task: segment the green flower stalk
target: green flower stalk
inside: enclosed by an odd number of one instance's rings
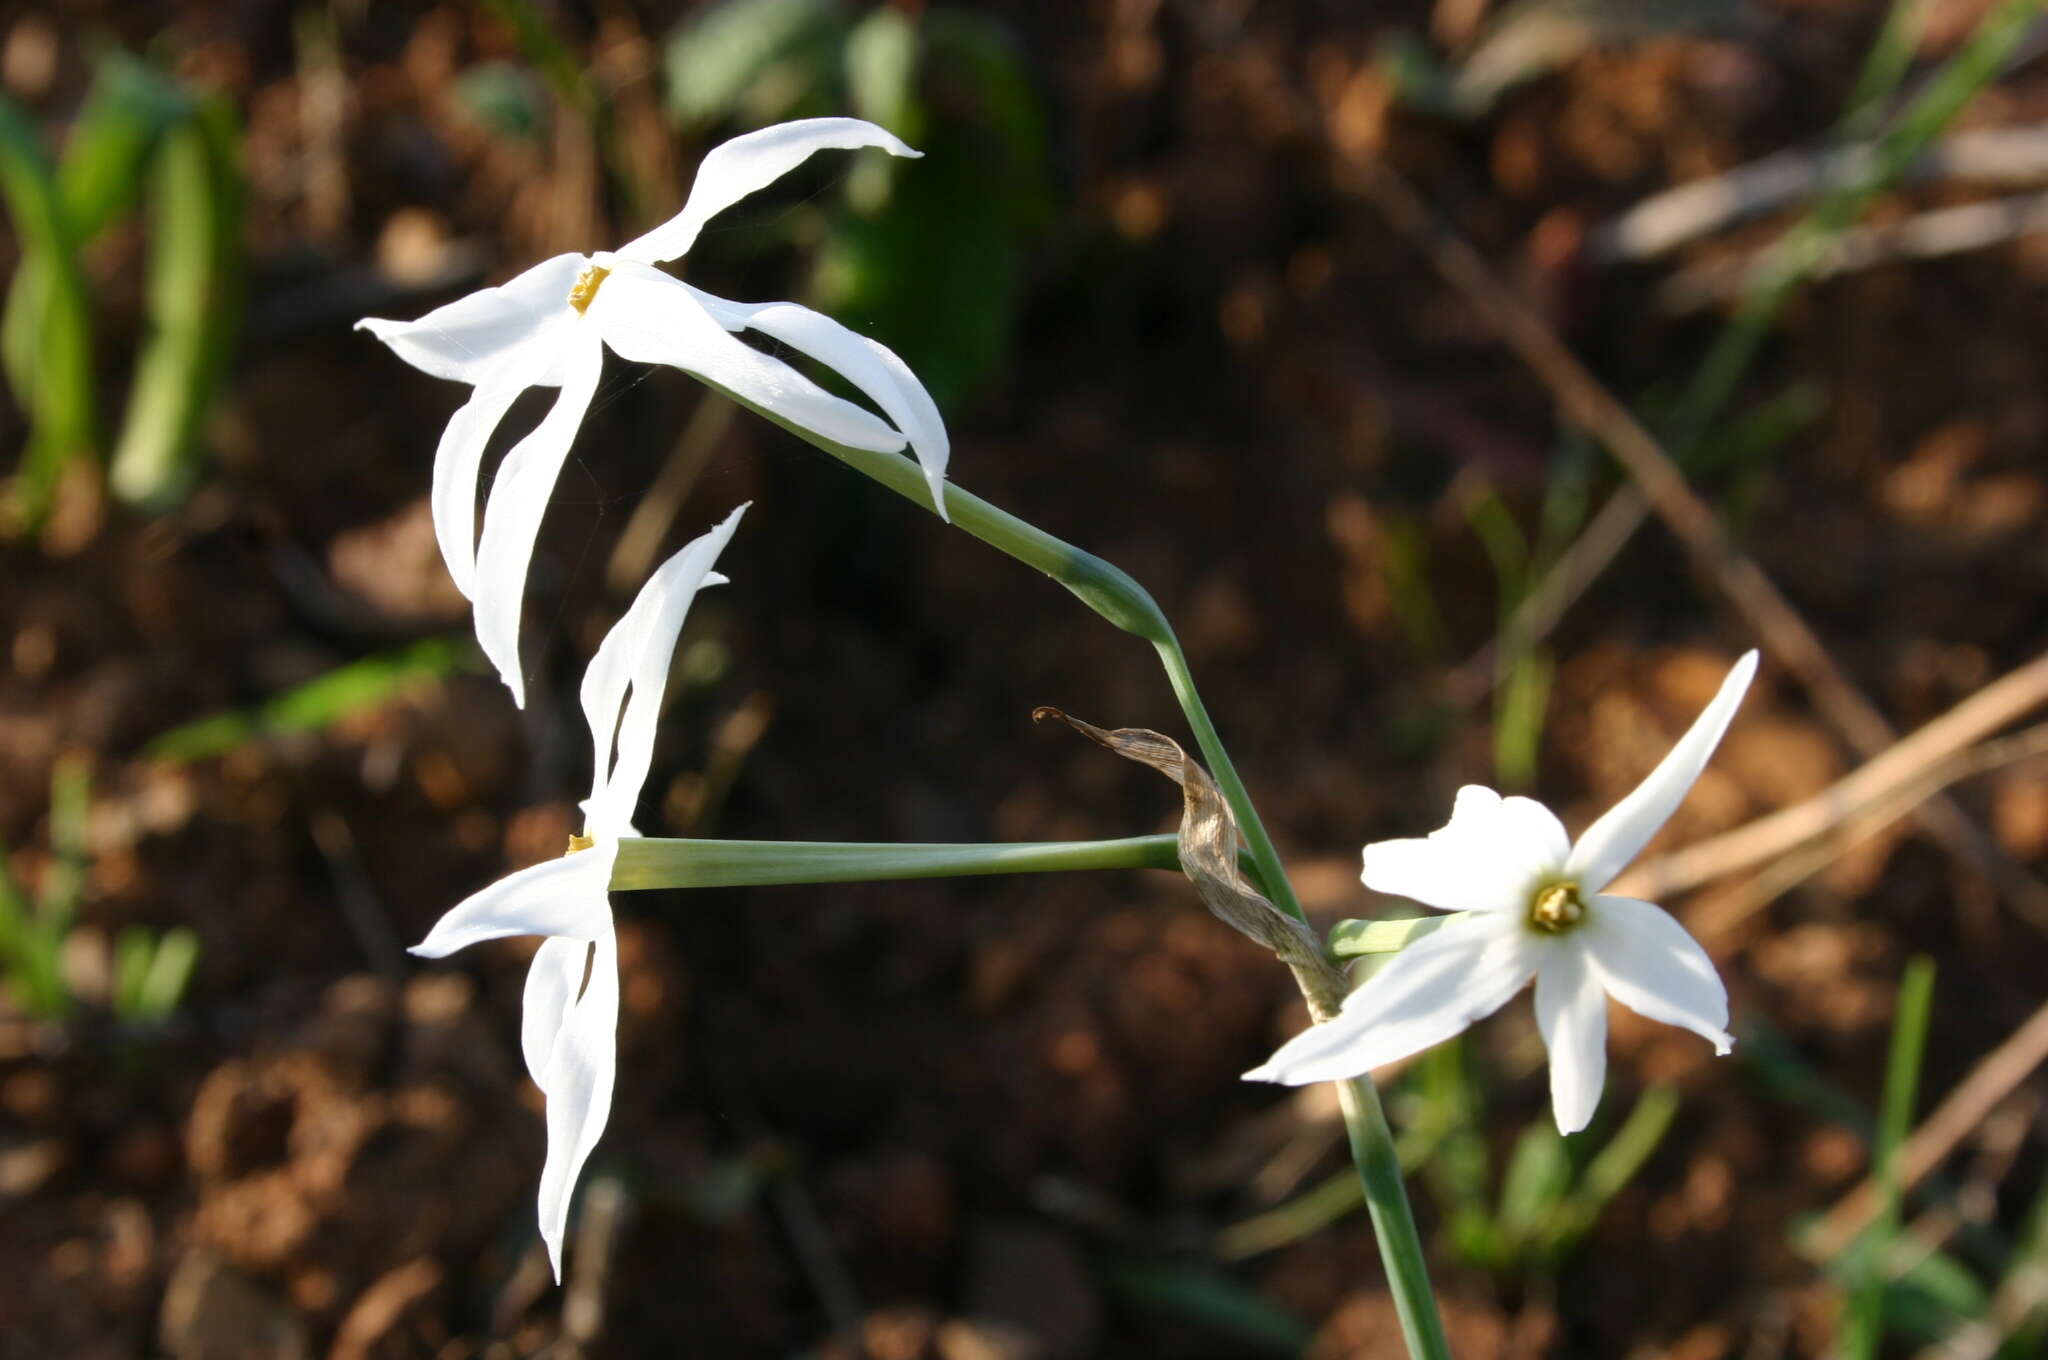
[[[1152,643],[1212,775],[1234,814],[1251,860],[1250,871],[1275,905],[1299,921],[1305,917],[1275,848],[1199,694],[1184,653],[1165,614],[1145,588],[1120,569],[946,481],[937,496],[916,465],[899,455],[838,445],[765,407],[727,390],[726,395],[870,478],[1009,556],[1048,575],[1114,626]],[[1361,1074],[1337,1083],[1350,1144],[1410,1354],[1418,1360],[1446,1360],[1449,1351],[1427,1273],[1427,1261],[1405,1191],[1391,1133],[1371,1078]]]

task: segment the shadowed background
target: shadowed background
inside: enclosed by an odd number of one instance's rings
[[[2042,340],[2048,40],[2024,5],[1447,0],[1367,6],[1135,0],[1066,5],[336,1],[295,5],[21,4],[0,20],[5,522],[0,565],[0,1355],[825,1355],[880,1360],[1402,1353],[1331,1096],[1237,1081],[1306,1019],[1288,978],[1163,873],[619,895],[624,995],[617,1104],[585,1180],[564,1290],[552,1288],[532,1220],[543,1125],[515,1043],[528,940],[429,966],[401,951],[467,891],[560,849],[588,777],[575,680],[651,565],[748,498],[756,504],[691,617],[639,826],[657,835],[913,841],[1093,838],[1171,829],[1172,786],[1028,715],[1035,705],[1186,736],[1151,655],[1044,581],[673,373],[611,361],[550,509],[528,588],[524,714],[482,666],[434,544],[426,497],[435,439],[462,395],[348,328],[362,314],[410,317],[554,252],[612,247],[676,210],[703,149],[765,121],[855,113],[897,130],[925,159],[833,154],[714,220],[683,269],[714,292],[805,300],[898,349],[948,412],[955,482],[1131,571],[1175,620],[1212,710],[1318,924],[1407,910],[1358,886],[1359,845],[1440,826],[1461,782],[1534,792],[1578,828],[1637,783],[1750,645],[1766,667],[1724,745],[1651,858],[1802,804],[1914,729],[1966,707],[1758,854],[1722,841],[1656,889],[1724,969],[1740,1041],[1733,1057],[1616,1009],[1607,1098],[1587,1135],[1557,1139],[1527,1002],[1414,1065],[1388,1088],[1453,1345],[1460,1356],[1745,1356],[2030,1354],[2043,1328],[2042,1087],[2048,795],[2034,661],[2048,627]],[[1905,1210],[1869,1234],[1858,1190],[1885,1129],[1910,1130]],[[1931,1024],[1899,1000],[1914,955],[1934,967]],[[1643,479],[1642,444],[1682,466],[1695,500]],[[1949,821],[1907,814],[1952,782]]]

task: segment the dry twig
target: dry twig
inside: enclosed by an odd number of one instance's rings
[[[1926,211],[1897,222],[1843,230],[1806,274],[1811,281],[1903,260],[1925,260],[1982,249],[2048,231],[2048,193],[2036,192]],[[1774,247],[1738,259],[1713,261],[1675,274],[1657,288],[1658,303],[1669,312],[1686,313],[1739,298],[1769,274]]]
[[[1659,192],[1595,227],[1588,236],[1587,258],[1599,264],[1632,263],[1655,258],[1741,223],[1821,195],[1831,187],[1869,173],[1876,151],[1866,145],[1845,148],[1784,150],[1726,172]],[[1959,131],[1937,143],[1905,172],[1904,180],[2014,184],[2048,179],[2048,127],[2036,125]]]
[[[1940,1164],[2017,1086],[2048,1058],[2048,1004],[2043,1005],[1971,1071],[1900,1149],[1895,1168],[1902,1195]],[[1869,1224],[1877,1211],[1879,1198],[1873,1181],[1868,1177],[1852,1191],[1815,1227],[1810,1239],[1813,1251],[1823,1258],[1835,1256]]]
[[[1801,681],[1825,720],[1850,747],[1866,758],[1875,758],[1895,743],[1897,737],[1881,714],[1835,662],[1811,628],[1755,561],[1737,549],[1711,507],[1695,492],[1654,436],[1571,353],[1545,323],[1510,291],[1470,245],[1434,218],[1411,187],[1389,167],[1375,164],[1354,168],[1349,178],[1477,310],[1551,391],[1564,418],[1606,447],[1626,470],[1652,509],[1687,549],[1697,569],[1718,584],[1773,656]],[[1915,811],[1920,822],[1951,853],[1991,881],[2022,916],[2048,930],[2048,888],[2003,853],[1950,799],[1934,798]]]
[[[1812,798],[1631,869],[1617,887],[1620,891],[1657,900],[1682,893],[1710,881],[1763,864],[1831,832],[1901,794],[1920,789],[1934,776],[1947,783],[1982,768],[1980,760],[1956,761],[1972,745],[2048,702],[2048,653],[1983,688]]]

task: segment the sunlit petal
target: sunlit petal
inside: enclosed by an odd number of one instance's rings
[[[728,330],[755,329],[830,367],[877,404],[907,439],[924,473],[939,515],[945,519],[944,478],[949,456],[949,438],[937,406],[913,371],[890,349],[819,312],[787,301],[756,304],[735,303],[692,289],[709,314]]]
[[[564,380],[556,402],[538,426],[514,447],[501,464],[486,505],[483,530],[477,556],[474,622],[479,644],[511,691],[517,705],[524,705],[524,685],[519,653],[519,630],[527,572],[550,494],[596,390],[602,367],[602,349],[594,333],[579,333],[566,354]]]
[[[622,261],[589,307],[588,317],[598,326],[606,343],[627,360],[673,366],[710,382],[792,424],[847,446],[893,453],[905,447],[906,437],[866,409],[824,391],[794,368],[735,339],[707,313],[686,285],[648,268]]]
[[[553,935],[543,940],[531,961],[523,993],[521,1039],[522,1053],[529,1073],[538,1085],[546,1078],[557,1036],[568,1010],[583,982],[590,945],[588,939]]]
[[[574,253],[550,257],[500,286],[479,290],[408,322],[369,317],[357,322],[357,328],[370,331],[409,365],[435,376],[481,386],[517,352],[527,347],[552,348],[547,331],[575,319],[566,299],[587,259]],[[531,382],[549,383],[545,366]]]
[[[1573,935],[1583,943],[1601,986],[1622,1004],[1648,1018],[1690,1030],[1711,1041],[1720,1055],[1730,1051],[1734,1039],[1726,1031],[1729,1014],[1726,990],[1707,953],[1676,919],[1654,904],[1604,894],[1589,901],[1586,921]]]
[[[1282,1046],[1267,1063],[1245,1074],[1246,1079],[1273,1081],[1291,1085],[1348,1078],[1440,1043],[1497,1009],[1528,981],[1551,946],[1520,924],[1497,915],[1479,915],[1452,922],[1395,955],[1347,999],[1341,1013],[1327,1024],[1315,1025]]]
[[[467,599],[475,594],[476,535],[476,504],[482,461],[489,441],[512,403],[530,386],[538,385],[544,371],[553,367],[553,355],[528,350],[508,358],[502,368],[484,374],[467,402],[452,415],[437,446],[433,471],[431,505],[437,541],[453,581]]]
[[[585,674],[580,697],[593,738],[596,769],[592,797],[585,805],[587,835],[631,835],[631,819],[650,765],[662,701],[674,651],[692,600],[712,574],[711,566],[730,539],[745,509],[743,504],[710,531],[685,546],[654,572],[625,614],[606,635]],[[610,759],[616,742],[616,764]]]
[[[601,841],[593,848],[522,869],[475,893],[445,913],[411,953],[436,959],[482,941],[516,935],[563,936],[586,939],[609,927],[610,917],[607,892],[617,851],[616,841]]]
[[[905,158],[922,156],[885,130],[865,121],[848,118],[819,118],[782,123],[736,137],[711,150],[701,161],[685,205],[676,216],[619,249],[619,257],[650,263],[674,260],[690,250],[706,220],[783,176],[820,150],[874,147]]]
[[[1722,738],[1756,672],[1758,655],[1753,649],[1738,660],[1722,683],[1719,692],[1676,745],[1638,787],[1585,830],[1570,853],[1568,873],[1588,895],[1605,887],[1629,864],[1678,808]]]
[[[541,1086],[546,1098],[547,1154],[539,1184],[538,1209],[540,1229],[558,1283],[561,1277],[562,1249],[573,1191],[584,1165],[608,1122],[615,1078],[619,993],[617,947],[609,929],[593,942],[588,984],[563,1019]]]
[[[1470,785],[1459,790],[1449,823],[1427,837],[1378,842],[1365,846],[1362,881],[1375,891],[1406,897],[1444,911],[1525,912],[1532,893],[1561,869],[1569,846],[1563,829],[1553,814],[1530,798],[1503,798],[1488,788]]]
[[[1553,1111],[1560,1133],[1576,1133],[1588,1125],[1600,1101],[1606,1072],[1607,996],[1581,950],[1566,942],[1548,952],[1535,978],[1534,1001],[1539,1029],[1548,1050]]]

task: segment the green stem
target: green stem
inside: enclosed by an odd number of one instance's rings
[[[1341,961],[1372,955],[1396,953],[1424,937],[1469,914],[1464,911],[1442,915],[1400,919],[1344,920],[1337,923],[1328,934],[1328,950],[1331,957]]]
[[[1430,1286],[1428,1268],[1405,1189],[1394,1141],[1376,1090],[1369,1077],[1361,1076],[1337,1083],[1354,1165],[1364,1190],[1379,1249],[1409,1354],[1417,1360],[1449,1360],[1450,1351]]]
[[[887,880],[955,876],[1141,868],[1180,870],[1176,835],[1157,835],[1087,842],[950,844],[743,841],[630,837],[622,840],[610,885],[615,890],[724,887]]]
[[[1209,768],[1234,813],[1251,856],[1260,871],[1261,884],[1275,904],[1298,920],[1306,919],[1277,851],[1203,704],[1178,641],[1170,634],[1154,643],[1160,660]]]
[[[946,482],[943,514],[957,527],[1056,580],[1114,626],[1152,642],[1209,768],[1237,818],[1257,880],[1275,904],[1300,920],[1304,915],[1268,833],[1199,696],[1183,651],[1163,612],[1145,589],[1125,572]],[[1404,1188],[1391,1134],[1370,1077],[1361,1076],[1339,1085],[1353,1153],[1411,1356],[1419,1360],[1446,1360],[1449,1354],[1431,1290],[1425,1258]],[[772,412],[727,392],[728,396],[916,504],[937,509],[921,469],[907,456],[846,448],[814,435]]]
[[[945,517],[956,527],[1059,582],[1117,628],[1157,643],[1172,642],[1172,629],[1153,597],[1126,572],[947,482],[944,489]],[[905,455],[850,448],[823,438],[768,409],[714,384],[707,384],[736,402],[924,509],[937,511],[922,469]]]

